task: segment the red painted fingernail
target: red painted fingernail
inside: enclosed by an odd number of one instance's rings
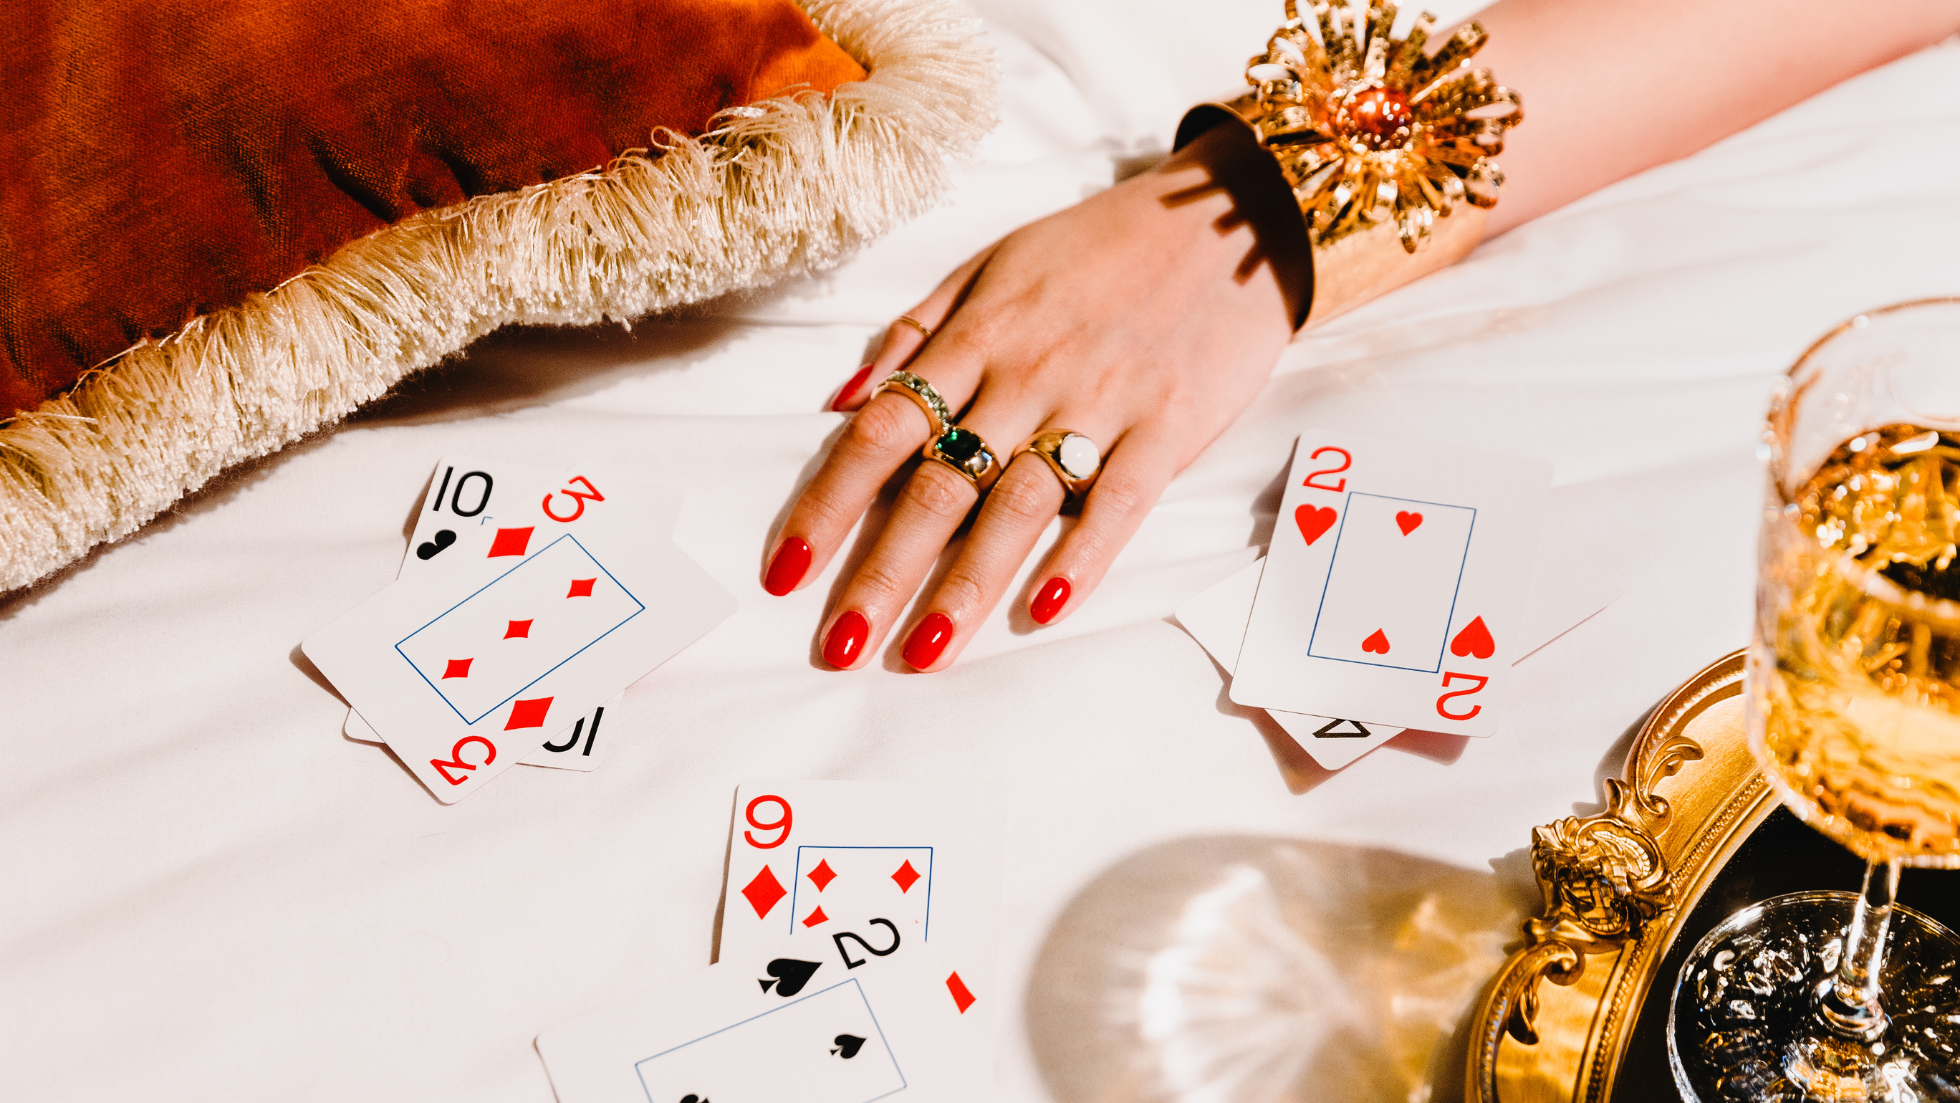
[[[1036,622],[1044,625],[1050,622],[1066,604],[1072,592],[1071,586],[1067,579],[1057,576],[1048,580],[1030,603],[1030,614]]]
[[[825,639],[823,654],[825,661],[840,669],[848,669],[860,655],[869,633],[869,623],[863,615],[855,611],[847,611],[838,618]]]
[[[764,582],[765,590],[774,597],[789,594],[803,578],[811,561],[812,552],[807,542],[801,538],[792,536],[783,541],[769,565]]]
[[[873,366],[871,363],[866,363],[855,373],[839,391],[829,407],[832,412],[842,412],[848,402],[869,377]]]
[[[906,662],[917,670],[925,670],[937,661],[954,635],[954,625],[950,617],[942,613],[933,613],[921,621],[912,632],[905,645],[902,654]]]

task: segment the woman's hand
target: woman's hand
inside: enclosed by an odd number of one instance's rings
[[[893,323],[875,360],[845,385],[832,408],[858,413],[787,516],[764,576],[769,593],[786,594],[819,574],[888,480],[918,456],[931,431],[921,407],[891,389],[866,402],[876,384],[901,366],[927,380],[956,414],[955,423],[979,435],[1006,469],[984,498],[970,480],[939,462],[920,462],[912,469],[876,543],[844,588],[821,629],[823,658],[838,668],[857,668],[883,640],[977,502],[983,505],[955,561],[910,627],[902,657],[918,671],[949,665],[998,600],[1067,496],[1059,477],[1039,456],[1012,451],[1041,431],[1064,428],[1087,436],[1103,450],[1102,471],[1082,504],[1081,521],[1059,542],[1029,608],[1035,622],[1051,623],[1084,601],[1167,485],[1259,392],[1292,331],[1292,305],[1261,251],[1234,178],[1255,171],[1215,129],[1159,167],[1011,234],[958,269],[908,314],[936,332],[931,338],[904,323]]]

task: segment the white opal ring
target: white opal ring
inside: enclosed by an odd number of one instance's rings
[[[1086,493],[1100,472],[1102,460],[1100,450],[1093,440],[1072,430],[1056,429],[1040,433],[1021,446],[1015,453],[1030,452],[1042,458],[1062,483],[1071,495],[1079,496]]]

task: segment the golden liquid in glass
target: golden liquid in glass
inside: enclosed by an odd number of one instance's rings
[[[1762,673],[1753,690],[1761,721],[1764,758],[1794,811],[1862,857],[1924,865],[1960,865],[1960,548],[1960,434],[1895,424],[1843,442],[1779,512],[1766,518],[1755,666]]]

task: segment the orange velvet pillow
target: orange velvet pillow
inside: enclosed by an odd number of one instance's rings
[[[974,19],[949,0],[17,0],[0,4],[0,556],[0,592],[30,584],[139,527],[221,472],[318,431],[496,327],[621,321],[823,268],[927,206],[950,181],[949,166],[991,126],[995,67]]]
[[[356,238],[426,210],[601,167],[622,151],[647,145],[656,127],[697,135],[719,111],[801,88],[826,93],[867,73],[789,0],[97,0],[11,0],[0,28],[0,292],[0,421],[35,406],[132,345],[273,288]]]

